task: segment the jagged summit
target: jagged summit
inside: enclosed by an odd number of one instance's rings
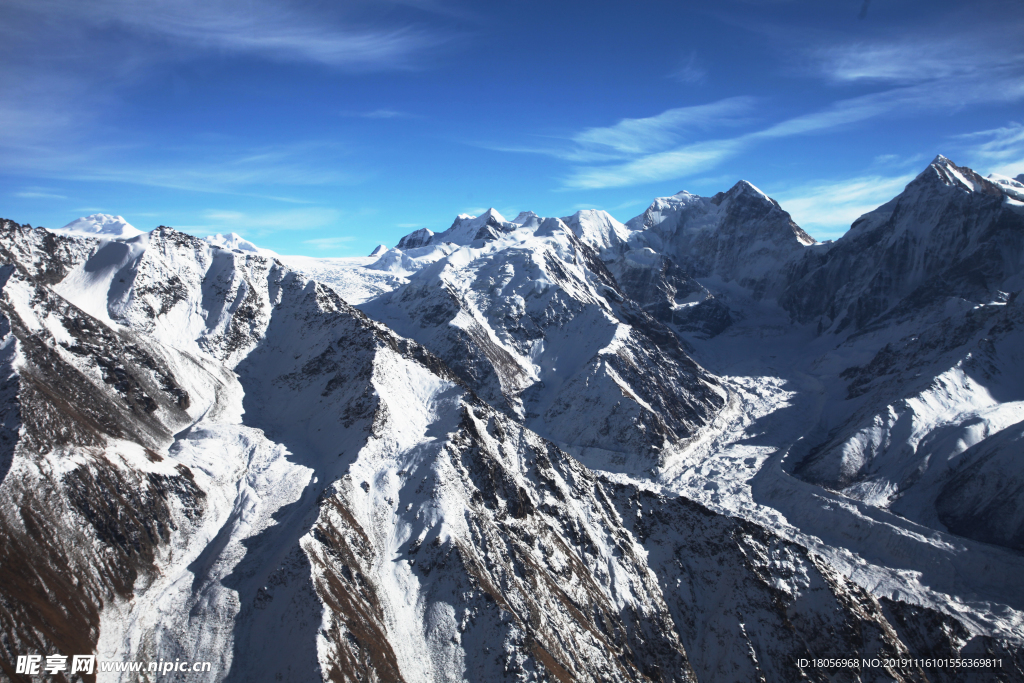
[[[94,214],[89,216],[83,217],[69,223],[56,231],[67,233],[92,236],[127,239],[144,233],[128,223],[123,217],[106,214]]]
[[[969,192],[977,192],[995,196],[1002,194],[1000,190],[995,184],[981,176],[970,168],[958,166],[949,159],[940,154],[929,165],[910,185],[921,181],[922,183],[938,181],[945,185]]]
[[[469,214],[460,214],[455,220],[450,228],[436,237],[434,242],[449,242],[461,245],[465,245],[477,240],[485,240],[492,239],[501,234],[509,232],[518,226],[508,221],[493,207],[478,216],[473,216]]]

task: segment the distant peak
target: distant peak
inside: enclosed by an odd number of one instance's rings
[[[1024,174],[1020,175],[1016,179],[992,173],[986,179],[998,186],[1005,194],[1018,201],[1024,201]]]
[[[57,231],[96,236],[100,236],[120,238],[130,238],[142,234],[142,231],[129,224],[123,217],[99,213],[77,219],[69,223]]]
[[[388,251],[388,247],[383,244],[379,244],[368,256],[373,257],[379,256],[387,251]]]
[[[421,228],[401,238],[396,248],[402,250],[424,246],[428,245],[436,233],[426,228]]]
[[[524,224],[532,219],[536,219],[540,217],[535,213],[531,211],[523,211],[518,214],[516,218],[512,220],[512,224],[513,223],[521,225]]]
[[[258,247],[253,243],[243,238],[237,233],[232,232],[225,234],[219,234],[207,236],[204,240],[213,247],[228,250],[261,255],[271,257],[278,255],[270,250]]]

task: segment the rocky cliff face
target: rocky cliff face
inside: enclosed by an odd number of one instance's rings
[[[815,245],[774,202],[745,182],[711,199],[676,194],[624,225],[597,211],[556,218],[460,217],[445,234],[415,233],[375,260],[332,279],[337,291],[261,253],[223,248],[166,227],[135,236],[61,235],[4,221],[0,229],[0,412],[0,667],[12,681],[17,655],[98,653],[100,660],[206,660],[216,663],[208,680],[601,681],[1024,680],[1021,640],[1021,396],[1019,215],[1006,186],[938,159],[903,195],[866,217],[834,245]],[[915,665],[839,672],[801,664],[800,659],[837,655],[863,657],[998,656],[1004,669],[972,673]],[[360,293],[358,310],[339,295],[349,285]]]

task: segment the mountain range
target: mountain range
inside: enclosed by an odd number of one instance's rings
[[[939,156],[893,200],[859,218],[841,239],[818,243],[776,202],[745,180],[709,198],[683,192],[659,199],[626,224],[593,209],[566,217],[462,215],[442,233],[421,229],[365,258],[319,259],[278,255],[232,234],[202,239],[164,226],[142,233],[115,216],[94,215],[55,231],[0,221],[0,631],[0,669],[15,682],[18,655],[95,653],[100,661],[213,661],[208,679],[172,672],[160,680],[275,681],[1024,681],[1024,284],[1024,178],[985,177]],[[1000,668],[966,672],[925,662],[841,670],[817,667],[814,658],[998,658]],[[110,674],[98,680],[138,680],[137,673]]]

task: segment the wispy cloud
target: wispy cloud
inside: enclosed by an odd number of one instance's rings
[[[731,140],[716,140],[690,145],[659,153],[646,155],[623,164],[576,169],[563,183],[566,188],[577,189],[595,189],[625,186],[653,182],[700,173],[737,154],[743,148],[743,138]]]
[[[857,218],[893,198],[915,177],[915,172],[898,176],[869,175],[837,180],[812,182],[773,193],[773,197],[787,210],[799,225],[819,239],[829,239],[841,236]]]
[[[691,53],[670,75],[670,78],[679,82],[689,84],[703,83],[707,75],[707,71],[699,62],[695,53]]]
[[[707,104],[670,109],[652,117],[633,119],[624,119],[612,126],[589,128],[573,136],[572,140],[580,146],[599,149],[624,155],[641,154],[664,148],[696,130],[705,130],[712,126],[734,125],[746,120],[742,117],[748,113],[754,102],[753,98],[743,97],[734,97]]]
[[[985,77],[991,69],[1020,68],[1024,63],[1024,51],[1021,47],[1019,37],[1023,22],[1009,18],[1002,28],[987,26],[983,33],[962,32],[955,36],[910,35],[878,42],[856,42],[813,49],[810,54],[814,68],[830,80],[840,83],[853,82],[880,82],[906,84],[939,80],[972,75]]]
[[[960,76],[944,79],[937,83],[920,83],[838,101],[829,107],[785,120],[760,130],[725,139],[717,139],[685,145],[668,150],[648,153],[643,145],[653,146],[668,139],[656,124],[644,131],[644,125],[635,125],[622,131],[623,141],[615,149],[625,155],[628,150],[629,132],[633,132],[639,141],[632,148],[637,150],[629,161],[610,165],[577,167],[562,181],[566,189],[593,189],[626,186],[685,177],[704,173],[726,160],[763,141],[833,130],[883,116],[901,116],[940,108],[948,111],[979,103],[1012,102],[1024,100],[1024,75],[1016,68],[993,69],[983,80],[972,76]],[[609,128],[600,129],[610,148],[621,123]],[[658,122],[666,113],[659,116],[629,121]]]
[[[73,150],[56,149],[38,144],[17,146],[17,154],[11,154],[7,170],[29,175],[61,180],[120,183],[206,193],[248,196],[290,203],[305,204],[305,200],[283,195],[280,190],[285,187],[294,188],[359,183],[363,175],[342,170],[341,158],[345,155],[345,150],[325,141],[309,141],[291,144],[269,145],[256,148],[239,148],[227,139],[220,144],[166,149],[160,163],[155,163],[139,152],[148,149],[143,145],[123,145],[113,146],[80,144]]]
[[[382,108],[369,111],[345,111],[341,112],[341,116],[371,119],[385,119],[412,118],[416,118],[414,114],[396,110]]]
[[[1024,22],[1009,15],[999,30],[990,26],[953,37],[939,34],[904,36],[873,42],[837,42],[803,52],[811,65],[797,74],[836,84],[856,84],[881,88],[873,93],[840,99],[828,105],[750,130],[754,99],[738,97],[699,106],[671,109],[650,117],[624,119],[613,125],[585,129],[567,138],[571,144],[490,146],[501,151],[548,154],[575,165],[562,177],[562,189],[597,189],[628,186],[707,174],[710,170],[757,145],[794,136],[837,132],[875,119],[914,116],[924,112],[952,113],[978,105],[1021,102],[1024,98],[1024,44],[1019,41]],[[733,136],[722,135],[724,126],[747,126],[746,132]],[[683,67],[699,68],[695,56],[683,63]]]
[[[1003,127],[957,136],[953,141],[959,152],[963,154],[966,162],[977,170],[989,173],[995,173],[1012,177],[1024,172],[1024,126],[1020,123],[1011,123]]]
[[[122,111],[126,89],[142,84],[169,64],[227,54],[267,60],[313,63],[349,71],[420,68],[426,54],[450,38],[399,18],[434,12],[433,3],[425,3],[411,14],[382,11],[377,4],[313,3],[299,0],[128,0],[6,0],[0,4],[0,39],[6,47],[0,54],[0,150],[8,173],[41,178],[114,182],[205,192],[244,194],[293,201],[266,188],[360,182],[361,174],[346,172],[339,152],[320,140],[255,149],[240,140],[173,148],[164,141],[148,139],[134,130],[120,130],[116,112]],[[363,113],[368,119],[406,116],[400,111],[380,109]],[[40,35],[49,47],[40,49]]]
[[[68,198],[64,195],[58,194],[55,191],[45,188],[32,187],[34,188],[26,188],[25,190],[13,193],[14,197],[29,199],[47,199],[64,200]]]
[[[288,0],[132,0],[96,0],[86,3],[69,0],[7,0],[8,7],[26,13],[38,13],[51,18],[51,23],[62,21],[101,27],[116,27],[136,33],[150,40],[157,39],[188,48],[257,54],[273,59],[315,62],[342,68],[410,68],[412,56],[441,42],[441,37],[412,26],[376,25],[371,21],[354,22],[339,11],[323,12],[327,6],[316,5],[322,11],[311,13],[309,4]]]
[[[733,127],[749,122],[749,116],[755,102],[752,97],[732,97],[706,104],[670,109],[653,116],[641,118],[625,118],[610,126],[588,128],[564,138],[553,138],[553,143],[548,145],[495,145],[485,144],[479,146],[498,151],[547,155],[575,163],[596,163],[626,160],[677,145],[712,128]]]
[[[337,224],[341,213],[333,208],[319,207],[308,207],[276,212],[255,213],[232,210],[210,209],[202,214],[203,223],[197,225],[175,226],[182,229],[203,230],[214,232],[235,232],[242,235],[253,234],[258,235],[285,230],[305,230],[329,227]]]

